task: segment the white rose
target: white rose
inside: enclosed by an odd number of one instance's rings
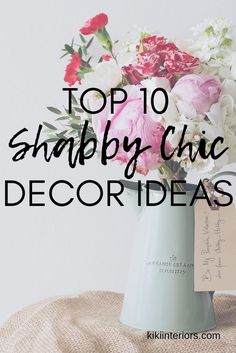
[[[116,60],[111,59],[111,60],[98,63],[95,67],[93,71],[85,74],[83,79],[79,88],[79,94],[90,88],[96,88],[100,89],[103,93],[107,94],[111,88],[115,88],[121,83],[122,79],[122,73],[120,68],[115,61]],[[102,98],[100,94],[96,91],[92,91],[86,94],[86,98],[84,102],[86,107],[92,110],[96,110],[100,108],[102,104]],[[87,115],[85,113],[85,119],[87,119]]]
[[[95,70],[86,74],[85,74],[84,78],[82,81],[82,87],[85,88],[89,88],[94,87],[98,88],[105,93],[109,92],[110,89],[116,87],[121,83],[122,79],[122,72],[120,68],[115,61],[116,60],[111,59],[111,60],[102,62],[97,64],[94,69]]]

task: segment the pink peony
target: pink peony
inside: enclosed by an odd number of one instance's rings
[[[172,93],[177,96],[182,100],[191,103],[197,112],[203,114],[209,111],[212,104],[217,102],[219,98],[221,92],[222,86],[220,81],[209,75],[203,74],[191,74],[183,77],[176,83],[172,90]]]
[[[127,86],[123,88],[128,92],[128,99],[123,103],[115,105],[114,115],[109,113],[110,103],[108,98],[107,106],[102,112],[93,116],[93,127],[99,141],[102,141],[103,136],[106,125],[108,119],[111,120],[111,124],[109,132],[109,138],[118,138],[120,143],[120,148],[114,159],[119,161],[123,164],[128,162],[133,154],[132,150],[128,153],[124,152],[122,145],[125,136],[129,136],[129,141],[132,142],[135,138],[140,137],[142,141],[142,147],[151,146],[151,148],[143,152],[139,157],[136,171],[145,175],[151,170],[158,168],[163,162],[161,157],[160,148],[163,134],[165,130],[162,124],[153,120],[149,114],[143,114],[143,102],[139,86]],[[118,92],[116,96],[116,101],[123,98],[122,92]],[[113,150],[112,147],[110,153],[112,154]]]

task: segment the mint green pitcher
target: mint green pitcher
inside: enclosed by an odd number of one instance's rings
[[[200,332],[215,328],[215,319],[211,292],[194,292],[194,206],[171,206],[170,197],[170,192],[168,192],[165,200],[160,206],[137,206],[137,191],[135,187],[136,183],[123,181],[130,199],[136,209],[138,219],[130,267],[120,320],[124,324],[132,327],[150,331],[181,332]],[[189,205],[194,192],[194,187],[189,185],[185,195],[175,196],[177,202],[185,203]],[[160,200],[161,190],[150,190],[150,200],[154,202]],[[145,190],[141,193],[145,196]]]

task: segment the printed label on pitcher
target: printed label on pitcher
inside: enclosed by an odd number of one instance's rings
[[[194,264],[192,263],[183,261],[177,258],[176,255],[172,254],[169,258],[163,259],[146,259],[145,261],[145,265],[149,267],[149,268],[156,267],[159,273],[165,274],[184,275],[186,274],[189,269],[193,269]]]
[[[194,284],[194,291],[201,291],[228,290],[236,289],[236,277],[235,273],[236,265],[236,213],[235,206],[232,204],[226,207],[220,207],[219,209],[213,210],[210,208],[205,200],[198,200],[195,206],[195,229]]]

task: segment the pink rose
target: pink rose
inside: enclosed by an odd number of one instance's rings
[[[191,74],[183,77],[176,83],[172,90],[172,93],[177,96],[182,100],[191,103],[197,112],[203,114],[209,111],[212,104],[217,102],[219,98],[221,92],[222,86],[220,81],[209,75],[203,74]]]
[[[109,132],[109,138],[118,138],[120,143],[120,147],[117,154],[114,158],[122,163],[127,163],[133,155],[134,151],[130,151],[129,153],[124,152],[122,145],[125,136],[129,136],[129,141],[132,142],[135,138],[140,137],[142,141],[142,147],[151,146],[151,148],[145,151],[139,156],[136,171],[145,175],[151,170],[158,168],[163,162],[161,157],[160,148],[163,134],[165,130],[162,124],[153,120],[149,114],[143,114],[143,105],[142,96],[140,90],[140,86],[127,86],[123,88],[127,91],[128,95],[126,102],[116,105],[115,108],[114,115],[109,112],[110,106],[109,98],[105,109],[100,113],[93,116],[93,127],[99,141],[101,142],[103,137],[106,125],[108,119],[111,120],[111,124]],[[123,94],[119,91],[116,96],[116,100],[123,99]],[[110,153],[114,153],[114,151],[111,145]]]

